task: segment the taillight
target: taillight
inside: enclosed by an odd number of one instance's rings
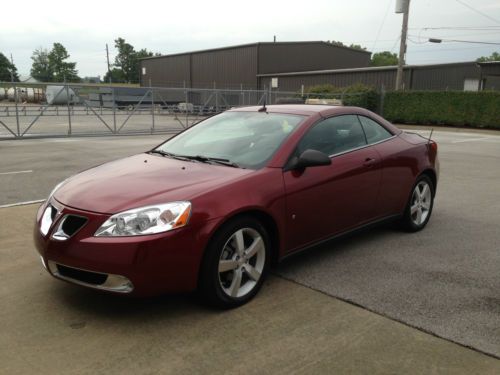
[[[431,140],[429,143],[429,146],[431,150],[435,153],[437,153],[438,149],[438,147],[437,143]]]

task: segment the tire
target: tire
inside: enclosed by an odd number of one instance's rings
[[[263,225],[257,220],[249,216],[241,216],[223,225],[216,233],[209,243],[202,263],[198,286],[198,290],[203,300],[212,306],[220,308],[232,308],[240,306],[248,302],[257,294],[267,275],[269,267],[271,250],[269,236]]]
[[[404,229],[410,232],[416,232],[422,230],[428,222],[432,213],[435,192],[432,180],[426,175],[421,175],[414,184],[402,218],[401,223]]]

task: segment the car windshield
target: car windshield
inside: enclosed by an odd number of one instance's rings
[[[226,112],[210,118],[200,123],[166,142],[153,151],[167,156],[192,159],[202,162],[225,164],[231,166],[254,169],[261,168],[274,154],[286,138],[293,132],[304,117],[296,115],[259,112]]]

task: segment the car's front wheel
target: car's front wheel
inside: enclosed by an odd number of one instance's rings
[[[215,235],[210,242],[202,266],[199,283],[199,290],[206,301],[213,305],[224,308],[236,307],[247,302],[255,296],[260,288],[267,274],[270,256],[270,242],[267,232],[260,222],[249,216],[245,216],[233,220],[222,227]]]
[[[429,220],[433,209],[434,191],[434,186],[430,178],[426,175],[422,175],[417,180],[414,186],[409,200],[406,207],[402,222],[406,230],[413,232],[423,229]]]

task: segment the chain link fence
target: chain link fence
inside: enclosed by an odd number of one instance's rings
[[[297,92],[287,92],[268,90],[237,90],[151,87],[134,87],[79,84],[27,84],[0,82],[0,139],[69,136],[176,133],[194,124],[207,117],[233,107],[269,104],[303,103],[313,98],[321,104],[332,103],[332,98],[340,101],[358,94],[332,93],[324,94]]]

